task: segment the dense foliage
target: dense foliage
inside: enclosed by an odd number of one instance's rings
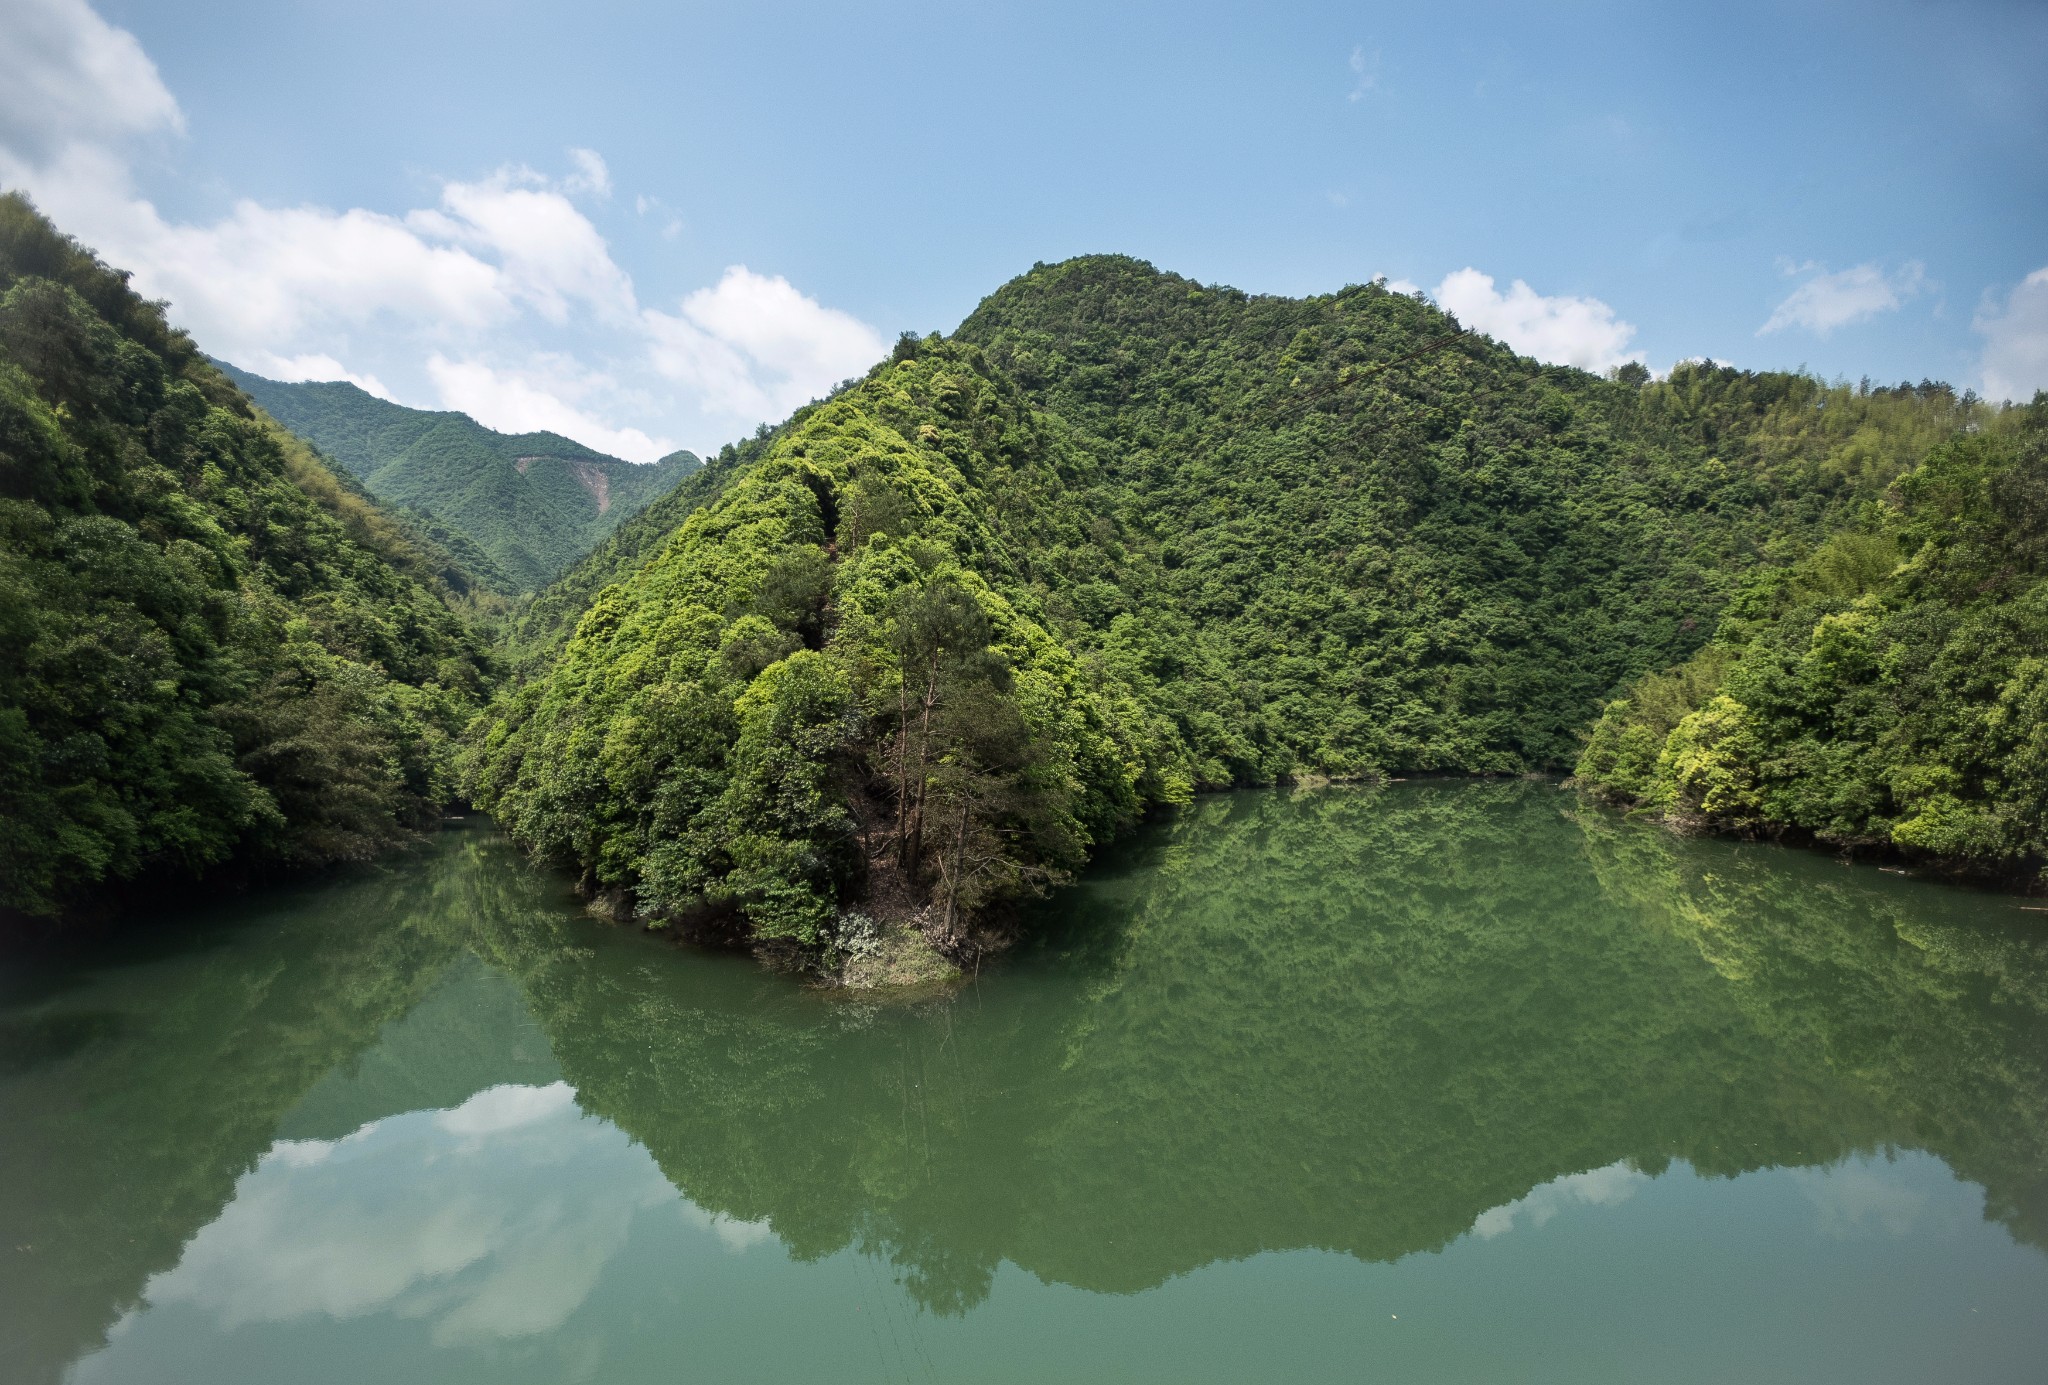
[[[505,596],[539,589],[589,551],[621,523],[699,467],[697,457],[681,450],[647,466],[614,458],[554,433],[500,434],[460,413],[416,410],[380,399],[347,382],[281,383],[223,365],[224,372],[272,417],[351,473],[378,499],[419,515],[437,538],[467,561],[479,580]]]
[[[1746,568],[1805,549],[1980,410],[1943,390],[1869,391],[1694,365],[1661,382],[1543,367],[1469,334],[1425,302],[1372,285],[1301,301],[1204,288],[1124,258],[1040,267],[991,297],[951,341],[905,339],[870,375],[719,460],[625,529],[528,615],[524,677],[484,725],[475,792],[524,843],[584,870],[585,885],[650,920],[736,910],[755,935],[829,942],[842,909],[862,899],[954,940],[963,913],[1057,877],[1148,805],[1271,778],[1437,769],[1500,772],[1567,766],[1605,696],[1699,646]]]
[[[96,902],[118,883],[189,876],[225,861],[304,864],[362,857],[429,818],[454,794],[453,745],[484,692],[478,642],[451,610],[439,574],[449,561],[324,468],[307,448],[255,415],[242,395],[116,273],[56,231],[19,195],[0,196],[0,909],[49,917]]]
[[[1674,819],[1742,831],[1792,830],[1841,846],[1875,845],[2005,873],[2048,856],[2048,401],[2039,401],[1947,446],[1899,480],[1863,525],[1834,537],[1800,562],[1760,573],[1725,614],[1713,641],[1681,667],[1643,679],[1606,707],[1578,764],[1580,780],[1611,797],[1648,806]]]
[[[1957,426],[1969,409],[1944,392],[1900,396],[1826,387],[1806,377],[1687,365],[1655,384],[1637,367],[1614,381],[1536,363],[1469,333],[1425,302],[1373,284],[1300,301],[1203,286],[1118,256],[1040,266],[992,295],[960,328],[1039,403],[1102,440],[1103,477],[1095,502],[1129,529],[1139,559],[1077,572],[1076,608],[1197,740],[1204,785],[1313,769],[1351,774],[1376,768],[1512,771],[1570,764],[1582,729],[1617,684],[1690,653],[1756,556],[1803,547]]]
[[[1087,668],[1045,623],[1027,569],[1032,551],[1086,541],[1086,515],[1065,499],[1067,480],[1091,465],[970,350],[931,344],[806,414],[693,510],[646,562],[598,594],[554,664],[503,700],[482,738],[475,793],[525,843],[582,866],[592,887],[625,892],[648,914],[668,917],[702,903],[740,909],[759,935],[821,942],[847,892],[875,875],[900,879],[908,894],[933,893],[948,925],[988,899],[1050,878],[1134,814],[1164,755],[1110,675]],[[999,514],[993,495],[1033,511]]]
[[[765,453],[771,434],[765,427],[759,436],[737,445],[728,444],[719,453],[626,520],[578,562],[522,606],[508,629],[507,650],[522,664],[543,663],[564,644],[598,592],[619,581],[647,560],[693,512],[719,495],[734,476]],[[809,415],[809,408],[797,412],[792,425]]]

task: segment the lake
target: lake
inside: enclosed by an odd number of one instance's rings
[[[1031,940],[953,994],[888,1005],[825,994],[752,964],[597,921],[483,822],[460,823],[399,863],[181,912],[75,959],[7,964],[0,1008],[0,1373],[13,1382],[1098,1381],[2041,1381],[2048,1367],[2048,916],[2024,901],[1767,845],[1685,840],[1593,810],[1551,783],[1494,780],[1215,796],[1148,826],[1031,913]]]

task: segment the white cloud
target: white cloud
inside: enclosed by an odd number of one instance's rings
[[[630,427],[615,427],[562,394],[588,400],[618,393],[617,382],[599,372],[578,373],[572,361],[539,358],[537,371],[502,370],[475,359],[453,360],[437,353],[427,362],[427,371],[444,406],[467,414],[489,427],[508,433],[551,431],[632,462],[651,462],[675,450],[673,441]]]
[[[758,275],[743,265],[729,266],[716,286],[695,291],[682,300],[680,316],[650,309],[643,315],[651,337],[653,366],[666,377],[699,389],[714,406],[735,417],[765,417],[783,414],[873,364],[884,353],[885,343],[872,327],[841,311],[824,307],[779,276]]]
[[[560,1329],[579,1313],[635,1238],[653,1234],[686,1265],[702,1265],[714,1246],[732,1256],[779,1244],[769,1224],[719,1215],[678,1196],[647,1151],[609,1122],[582,1114],[568,1086],[506,1086],[475,1094],[456,1108],[389,1115],[340,1140],[281,1141],[236,1181],[233,1197],[214,1220],[187,1240],[175,1265],[150,1277],[137,1304],[106,1335],[106,1346],[77,1364],[78,1380],[154,1378],[173,1343],[190,1335],[193,1314],[224,1332],[263,1325],[382,1320],[381,1328],[420,1323],[433,1347],[495,1353]]]
[[[505,169],[480,182],[444,184],[441,210],[414,211],[405,224],[424,239],[447,241],[488,257],[497,270],[499,291],[534,308],[547,322],[566,323],[573,305],[581,304],[604,316],[622,320],[632,315],[635,307],[630,279],[614,261],[600,232],[561,191],[551,188],[529,169]]]
[[[1980,362],[1983,392],[1986,398],[2028,401],[2035,391],[2048,389],[2048,266],[2030,273],[2001,303],[1989,300],[1974,318],[1975,329],[1986,338]]]
[[[1347,99],[1354,103],[1360,101],[1378,85],[1381,62],[1381,51],[1375,48],[1369,55],[1362,45],[1353,48],[1348,65],[1355,78]]]
[[[542,1086],[519,1084],[500,1084],[475,1093],[458,1107],[438,1112],[434,1119],[439,1129],[454,1135],[478,1137],[503,1133],[568,1112],[575,1107],[575,1092],[564,1081]]]
[[[10,181],[25,184],[56,223],[95,247],[109,262],[131,271],[140,292],[170,300],[173,319],[193,333],[204,348],[226,358],[289,357],[316,351],[332,355],[329,345],[344,329],[385,319],[443,335],[484,329],[516,317],[520,305],[504,270],[459,245],[436,244],[398,218],[360,209],[338,212],[316,207],[274,208],[244,200],[212,224],[174,223],[163,218],[152,203],[134,195],[127,165],[115,151],[74,144],[46,167],[17,171]]]
[[[1810,276],[1779,304],[1756,335],[1760,336],[1797,326],[1824,338],[1836,329],[1897,309],[1920,290],[1925,281],[1924,265],[1911,260],[1889,275],[1874,261],[1831,273],[1816,262],[1785,266],[1787,275],[1806,274]]]
[[[1836,1240],[1880,1234],[1896,1238],[1906,1236],[1929,1209],[1928,1192],[1910,1186],[1906,1179],[1872,1159],[1846,1159],[1833,1167],[1792,1170],[1792,1176],[1816,1209],[1818,1227],[1823,1235]]]
[[[10,0],[0,8],[0,148],[31,164],[51,161],[73,144],[183,128],[182,112],[134,35],[107,24],[81,0]]]
[[[444,180],[434,205],[396,214],[363,208],[275,207],[244,199],[213,221],[170,220],[135,188],[136,139],[179,134],[183,116],[140,44],[77,0],[17,0],[0,6],[0,184],[26,189],[55,222],[131,273],[138,291],[169,301],[171,316],[210,352],[279,379],[346,379],[387,398],[435,396],[497,428],[554,430],[615,454],[646,461],[673,449],[664,434],[770,421],[879,359],[886,345],[872,328],[801,293],[785,279],[731,266],[717,284],[687,295],[676,313],[640,309],[632,281],[576,198],[610,199],[615,186],[597,150],[569,149],[569,173],[554,179],[521,165],[476,180]],[[657,199],[639,197],[635,210],[663,214],[663,237],[679,236],[685,224]]]
[[[712,1233],[729,1253],[742,1254],[754,1246],[774,1241],[777,1237],[767,1218],[751,1221],[734,1219],[721,1214],[711,1213],[684,1198],[677,1203],[678,1209],[685,1223]]]
[[[679,237],[686,228],[686,222],[659,198],[640,193],[635,199],[635,211],[638,216],[645,217],[652,212],[661,212],[663,216],[663,225],[660,233],[664,239],[673,240]]]
[[[564,191],[574,194],[588,193],[602,199],[608,199],[614,190],[607,163],[598,152],[587,148],[571,148],[568,152],[578,171],[562,182]]]
[[[500,269],[459,247],[432,244],[395,218],[360,209],[337,213],[318,207],[270,208],[245,200],[226,218],[209,226],[167,223],[147,201],[130,203],[129,245],[109,252],[114,261],[135,269],[139,288],[170,298],[181,320],[207,342],[235,350],[269,349],[269,343],[298,343],[337,326],[363,324],[386,315],[440,328],[474,329],[507,319],[516,311]]]
[[[1498,338],[1518,352],[1554,364],[1563,364],[1599,372],[1641,355],[1627,348],[1637,329],[1616,317],[1612,308],[1596,298],[1539,295],[1524,281],[1516,280],[1505,294],[1498,291],[1492,277],[1470,267],[1448,274],[1433,293],[1439,305],[1457,316],[1464,324]]]
[[[315,352],[292,357],[283,357],[267,351],[258,351],[235,363],[252,372],[270,379],[289,382],[310,381],[346,381],[379,398],[395,402],[395,398],[383,382],[373,375],[358,374],[349,370],[333,357]]]

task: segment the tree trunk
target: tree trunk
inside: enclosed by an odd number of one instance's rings
[[[920,866],[923,824],[928,785],[930,722],[938,698],[937,683],[939,660],[935,652],[928,667],[926,688],[921,700],[921,710],[916,788],[906,835],[903,840],[904,850],[903,867],[907,875],[914,879]]]
[[[896,786],[895,843],[898,866],[906,866],[906,833],[908,805],[907,761],[908,739],[908,678],[900,678],[899,683],[899,720],[896,753]]]
[[[970,798],[963,792],[953,866],[949,886],[945,922],[945,934],[950,941],[953,937],[959,885],[966,867],[965,847],[969,817]]]

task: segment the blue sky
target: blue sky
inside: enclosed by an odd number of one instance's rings
[[[643,460],[669,445],[714,446],[863,367],[897,330],[950,330],[982,295],[1035,261],[1109,249],[1254,291],[1308,294],[1383,275],[1413,285],[1528,353],[1598,368],[1634,355],[1661,371],[1683,355],[1884,380],[1929,376],[2022,397],[2048,378],[2048,4],[1900,3],[1658,6],[1611,4],[613,4],[322,4],[11,0],[0,14],[0,182],[27,187],[64,225],[126,266],[214,351],[271,374],[357,377],[409,404],[462,406],[498,427],[552,426]]]

